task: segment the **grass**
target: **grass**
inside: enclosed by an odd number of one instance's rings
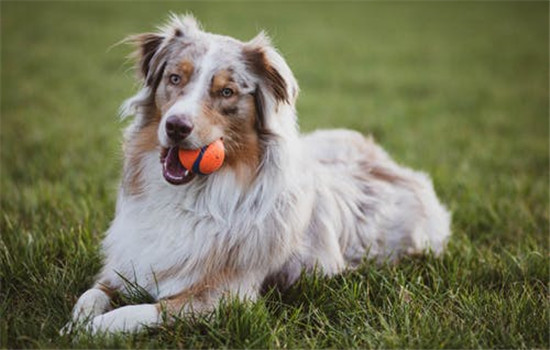
[[[162,2],[1,2],[1,88],[0,347],[5,348],[75,347],[80,348],[281,348],[549,348],[549,111],[548,2],[344,2],[340,3]],[[178,320],[175,325],[128,337],[71,339],[56,332],[66,322],[75,299],[88,287],[100,266],[99,243],[114,214],[115,191],[120,173],[120,125],[116,118],[118,105],[136,89],[124,46],[107,49],[128,34],[148,31],[165,18],[168,11],[193,11],[209,30],[247,39],[266,27],[294,70],[303,90],[298,105],[302,130],[343,126],[372,134],[400,162],[432,173],[439,196],[454,211],[453,236],[447,253],[441,258],[409,259],[395,266],[365,264],[358,270],[330,279],[317,276],[305,277],[287,293],[272,292],[251,305],[228,300],[207,318]]]

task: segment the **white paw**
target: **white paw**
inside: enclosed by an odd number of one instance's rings
[[[78,300],[76,304],[73,309],[72,318],[74,322],[81,322],[87,320],[96,316],[102,314],[111,308],[110,303],[110,299],[108,295],[104,292],[99,289],[92,288],[86,291]]]
[[[90,324],[88,329],[92,334],[107,333],[120,333],[118,332],[132,333],[140,331],[146,326],[152,327],[161,324],[161,317],[155,304],[143,304],[141,305],[134,305],[122,307],[102,315],[94,317]]]
[[[98,289],[93,288],[86,291],[78,300],[72,311],[72,321],[68,322],[59,332],[62,335],[67,334],[91,321],[96,316],[102,314],[111,308],[109,295]]]

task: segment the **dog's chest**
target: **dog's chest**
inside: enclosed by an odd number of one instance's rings
[[[104,251],[106,258],[106,264],[105,271],[110,274],[111,278],[131,281],[148,292],[155,297],[164,297],[178,292],[194,283],[201,276],[200,261],[209,255],[218,240],[223,233],[218,222],[209,216],[182,210],[178,207],[166,202],[148,203],[126,203],[119,211],[104,241]]]
[[[209,176],[207,181],[196,181],[184,187],[176,187],[166,184],[155,171],[147,171],[148,193],[140,198],[127,198],[121,195],[118,202],[117,213],[104,241],[105,264],[104,273],[106,278],[121,281],[120,276],[140,286],[157,298],[169,296],[180,292],[198,282],[209,273],[231,266],[235,269],[243,267],[267,273],[281,265],[298,245],[299,238],[308,220],[311,198],[303,193],[302,186],[293,186],[289,189],[280,187],[281,182],[287,184],[276,176],[263,176],[256,186],[245,189],[240,188],[233,173],[221,171]],[[155,169],[158,160],[149,167]]]

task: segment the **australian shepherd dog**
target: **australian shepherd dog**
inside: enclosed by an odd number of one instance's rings
[[[69,327],[79,324],[93,333],[134,332],[146,327],[153,327],[189,313],[207,314],[227,295],[243,300],[255,300],[266,285],[289,286],[304,272],[334,275],[368,260],[391,261],[402,256],[427,252],[437,255],[443,251],[450,234],[450,214],[439,201],[428,175],[397,165],[371,138],[349,130],[318,131],[305,135],[299,133],[295,105],[299,89],[291,70],[263,32],[248,42],[205,32],[193,17],[173,15],[159,31],[129,37],[136,46],[137,66],[142,85],[139,92],[122,105],[122,115],[134,118],[124,134],[124,166],[114,219],[103,241],[104,264],[93,286],[82,295],[75,305]],[[224,141],[225,161],[220,169],[206,177],[181,166],[178,156],[180,150],[198,149],[220,139]],[[139,285],[155,299],[155,303],[125,306],[112,310],[111,299],[115,293],[129,293],[129,285]]]

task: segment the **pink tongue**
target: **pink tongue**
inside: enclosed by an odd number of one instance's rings
[[[179,154],[179,147],[171,147],[168,151],[164,160],[163,165],[163,175],[167,182],[176,185],[184,184],[190,181],[194,176],[194,174],[184,168],[179,159],[178,152]]]

